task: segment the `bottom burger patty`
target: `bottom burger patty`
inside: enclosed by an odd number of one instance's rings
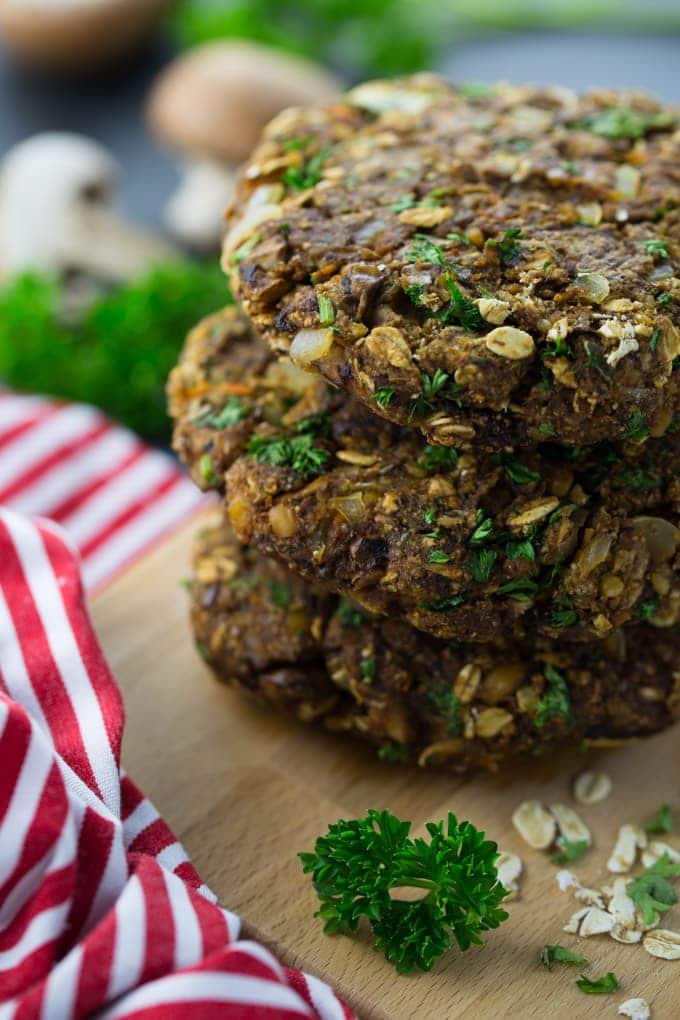
[[[641,623],[618,629],[602,641],[588,644],[544,639],[530,644],[515,641],[502,648],[460,644],[427,636],[398,619],[371,616],[348,600],[317,591],[283,566],[240,544],[221,517],[200,532],[196,545],[191,600],[192,623],[198,647],[219,678],[259,702],[334,731],[354,734],[378,746],[382,758],[465,770],[480,766],[493,769],[509,757],[540,753],[565,743],[618,741],[656,732],[670,725],[680,713],[680,672],[677,662],[678,635],[675,628],[660,629]]]

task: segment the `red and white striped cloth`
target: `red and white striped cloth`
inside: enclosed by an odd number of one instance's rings
[[[99,410],[83,405],[58,403],[52,400],[0,391],[0,505],[31,515],[37,514],[60,523],[81,552],[84,585],[90,592],[97,589],[206,501],[169,455],[151,448],[128,430],[112,423]]]
[[[239,918],[217,906],[170,830],[120,768],[123,709],[119,691],[105,661],[86,612],[75,552],[56,525],[3,510],[0,518],[0,1020],[63,1020],[95,1014],[107,1018],[227,1020],[350,1020],[353,1015],[321,981],[281,967],[269,951],[252,941],[239,941]],[[56,413],[52,422],[63,440],[68,419]],[[51,447],[46,431],[43,450]]]

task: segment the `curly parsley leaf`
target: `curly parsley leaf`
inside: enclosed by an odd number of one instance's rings
[[[476,513],[475,522],[475,527],[469,539],[469,544],[473,546],[482,544],[490,540],[494,537],[494,527],[493,518],[487,517],[485,513],[482,509],[478,509]]]
[[[389,386],[379,387],[373,394],[372,398],[380,407],[384,409],[388,407],[395,394],[394,388]]]
[[[323,148],[311,156],[300,166],[288,167],[282,177],[283,182],[292,190],[306,191],[312,188],[320,182],[324,164],[329,154],[329,148]]]
[[[645,249],[648,255],[662,259],[668,259],[670,256],[666,242],[658,238],[652,238],[640,242]]]
[[[467,563],[468,569],[475,580],[480,583],[485,583],[490,579],[497,557],[497,551],[486,548],[482,548],[473,551],[470,556]]]
[[[559,852],[553,855],[552,859],[555,864],[564,865],[578,861],[588,850],[589,844],[587,840],[578,840],[572,841],[560,836],[557,842]]]
[[[613,106],[592,114],[581,121],[576,125],[589,131],[594,134],[611,139],[622,139],[637,140],[642,138],[651,131],[668,129],[674,126],[676,120],[672,114],[664,112],[648,113],[621,106]]]
[[[490,841],[468,821],[459,822],[450,812],[446,822],[426,824],[429,839],[410,838],[411,823],[401,821],[388,811],[370,810],[365,818],[338,822],[329,826],[327,834],[317,839],[313,853],[299,853],[305,874],[310,874],[321,905],[316,915],[324,920],[324,930],[330,934],[352,934],[364,917],[373,930],[375,950],[382,951],[399,973],[431,969],[438,958],[448,951],[454,941],[463,952],[474,944],[482,944],[481,933],[498,927],[509,916],[500,906],[507,893],[498,880],[496,865],[498,853],[496,844]],[[415,901],[399,898],[400,891],[421,890],[421,897]]]
[[[638,410],[633,413],[627,423],[625,433],[626,438],[635,441],[641,441],[650,435],[649,430],[645,416],[642,412]]]
[[[579,614],[575,609],[570,598],[564,598],[555,608],[550,619],[554,627],[563,628],[574,625],[579,622]]]
[[[584,957],[565,948],[559,945],[544,945],[540,954],[540,963],[549,970],[552,970],[553,965],[557,964],[586,966],[588,962]]]
[[[503,467],[508,478],[514,483],[520,485],[531,484],[529,483],[540,481],[541,477],[540,473],[515,460],[509,459],[503,462]]]
[[[567,684],[565,679],[549,662],[544,669],[545,685],[543,694],[537,705],[533,724],[538,728],[542,728],[553,718],[562,717],[568,720],[571,716],[571,701]]]
[[[199,427],[210,427],[218,430],[230,427],[237,423],[245,416],[247,412],[241,401],[238,397],[232,396],[220,411],[210,410],[201,415],[192,422]]]
[[[292,598],[290,590],[286,584],[279,581],[274,580],[269,583],[269,595],[271,603],[275,606],[284,610],[288,609]]]
[[[303,433],[296,436],[288,437],[278,435],[268,436],[252,436],[248,443],[246,452],[260,462],[282,467],[289,467],[306,477],[311,477],[319,474],[329,457],[329,452],[325,449],[314,446],[314,435],[307,433]]]
[[[669,804],[663,804],[651,820],[644,827],[646,832],[651,834],[664,833],[669,834],[673,831],[674,825],[671,810]]]
[[[576,983],[579,989],[586,994],[607,994],[615,992],[619,986],[619,982],[614,973],[609,972],[598,979],[593,980],[582,974],[580,978]]]
[[[498,239],[490,239],[486,241],[486,246],[497,249],[500,257],[503,262],[507,264],[512,263],[521,253],[521,245],[520,241],[523,236],[521,228],[513,227],[506,230],[502,238]]]
[[[457,451],[452,447],[448,447],[427,445],[424,450],[423,454],[418,463],[429,473],[443,473],[452,469],[457,465],[459,456]]]
[[[661,913],[667,912],[678,900],[674,887],[668,881],[668,877],[674,877],[680,874],[680,864],[672,861],[667,852],[659,859],[640,876],[626,886],[627,895],[632,899],[639,909],[645,924],[650,925],[658,923]]]
[[[341,596],[338,607],[334,615],[338,617],[344,626],[351,627],[358,627],[363,625],[366,621],[366,617],[356,605],[346,596]]]

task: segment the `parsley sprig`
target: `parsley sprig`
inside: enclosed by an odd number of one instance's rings
[[[423,234],[416,234],[410,249],[405,253],[408,262],[438,265],[445,270],[444,283],[450,295],[449,305],[434,314],[424,306],[422,298],[423,291],[421,285],[412,285],[406,289],[406,293],[413,303],[431,317],[445,324],[457,324],[471,331],[478,331],[484,328],[484,321],[476,304],[463,294],[456,281],[453,268],[444,254],[442,247]]]
[[[312,477],[319,474],[330,456],[329,451],[315,445],[315,436],[327,434],[327,415],[318,415],[303,420],[297,424],[298,435],[288,436],[275,434],[266,436],[256,435],[251,437],[247,446],[247,453],[261,463],[268,463],[274,466],[289,467],[306,477]]]
[[[648,113],[621,106],[612,106],[592,114],[575,125],[602,137],[613,139],[624,139],[635,140],[643,138],[650,131],[668,129],[674,126],[675,120],[673,115],[666,112]]]
[[[501,261],[507,264],[512,263],[521,253],[521,240],[523,236],[521,228],[515,227],[511,227],[506,230],[501,239],[496,239],[492,238],[486,241],[486,246],[497,249]]]
[[[482,944],[481,933],[498,927],[509,915],[500,906],[507,893],[498,880],[496,865],[498,853],[496,844],[490,841],[468,821],[460,821],[450,812],[447,821],[426,824],[429,840],[410,837],[411,822],[401,821],[389,812],[370,809],[364,818],[330,824],[327,834],[317,839],[313,853],[299,853],[305,873],[310,874],[321,905],[315,916],[322,917],[326,934],[354,934],[363,917],[370,923],[375,939],[374,948],[382,952],[401,974],[417,969],[428,971],[455,941],[463,952],[474,944]],[[415,901],[398,898],[400,891],[422,890],[422,898]]]
[[[653,925],[659,922],[661,913],[669,911],[678,899],[677,895],[668,878],[680,875],[680,864],[672,861],[667,852],[665,853],[642,874],[627,885],[626,890],[627,894],[639,909],[645,925]]]

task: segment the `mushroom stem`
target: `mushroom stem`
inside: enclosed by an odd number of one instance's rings
[[[232,197],[235,179],[235,171],[233,167],[206,160],[187,164],[180,186],[174,194],[165,209],[165,222],[171,233],[184,244],[201,251],[213,250],[219,247],[224,229],[223,217]]]

